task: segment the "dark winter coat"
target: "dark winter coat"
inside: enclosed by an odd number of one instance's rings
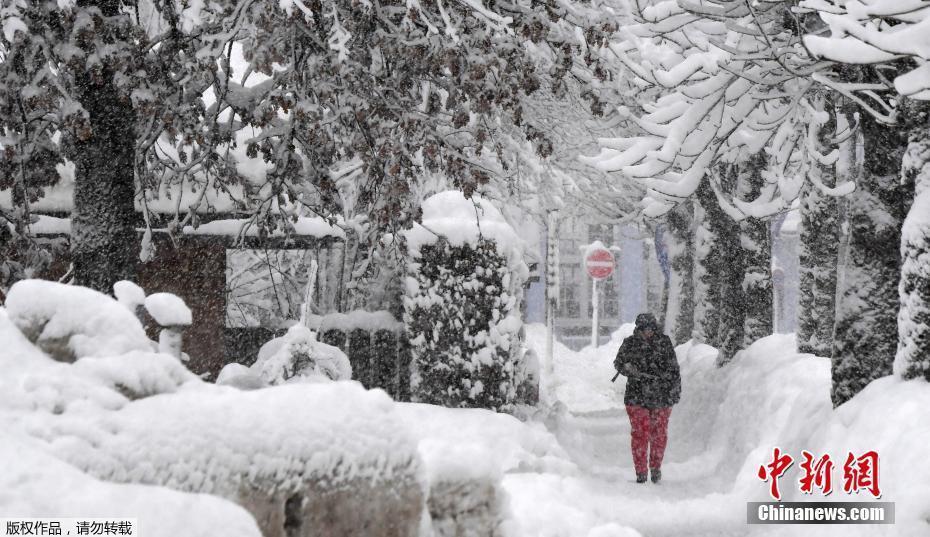
[[[624,404],[653,408],[670,407],[679,402],[681,389],[680,371],[673,345],[669,336],[656,332],[649,342],[643,337],[638,329],[632,336],[625,338],[618,351],[614,364],[617,371],[628,377],[624,400]]]

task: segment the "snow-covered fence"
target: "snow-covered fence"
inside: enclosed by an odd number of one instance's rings
[[[357,310],[345,314],[341,313],[327,314],[320,319],[319,332],[321,341],[339,348],[347,354],[353,371],[353,379],[358,380],[367,388],[382,388],[396,400],[409,400],[409,354],[403,335],[403,325],[399,322],[387,311],[370,312]]]

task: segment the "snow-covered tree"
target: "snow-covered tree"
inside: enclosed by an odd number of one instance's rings
[[[210,192],[223,191],[264,233],[275,229],[292,230],[292,218],[309,212],[331,217],[341,211],[340,180],[347,166],[356,169],[352,229],[377,239],[383,231],[408,227],[419,215],[410,187],[428,170],[441,171],[454,186],[469,194],[490,179],[482,155],[500,153],[510,124],[544,156],[552,150],[546,133],[523,120],[523,101],[545,84],[557,86],[576,60],[594,66],[599,58],[581,51],[599,42],[613,27],[595,25],[567,5],[554,3],[404,2],[192,2],[100,0],[96,2],[3,0],[3,58],[0,64],[0,124],[4,130],[1,186],[18,184],[25,201],[56,180],[60,167],[74,165],[75,197],[73,243],[76,281],[108,290],[113,281],[130,276],[137,254],[124,246],[136,241],[134,200],[147,218],[153,198],[193,191],[177,200],[169,232],[197,222],[197,214],[210,208]],[[28,205],[23,201],[14,220],[28,220]],[[536,59],[545,53],[552,68],[539,68]],[[348,244],[346,257],[352,262],[355,244]]]
[[[722,360],[727,361],[739,349],[771,331],[772,313],[771,257],[768,218],[788,208],[797,197],[815,163],[827,164],[836,156],[824,148],[804,143],[808,124],[817,118],[812,103],[818,96],[812,74],[824,65],[807,55],[801,43],[800,23],[793,15],[788,2],[753,4],[732,0],[696,2],[658,2],[634,11],[636,22],[623,28],[624,41],[611,43],[610,53],[617,56],[643,89],[639,108],[620,109],[628,118],[626,136],[602,141],[601,154],[587,161],[605,171],[616,173],[644,189],[641,210],[646,217],[660,217],[687,198],[698,197],[696,214],[702,221],[696,233],[695,286],[697,297],[695,335],[723,345]],[[714,260],[720,248],[731,256],[738,251],[737,262],[720,267],[724,271],[747,269],[738,274],[742,291],[703,281],[719,275],[703,265]],[[744,239],[730,244],[732,225],[714,219],[720,218],[737,222]],[[711,310],[704,305],[717,302],[716,293],[732,297]],[[830,195],[844,194],[851,185],[829,190]],[[719,276],[722,282],[731,282],[737,275]]]
[[[839,305],[834,356],[834,404],[841,404],[872,379],[892,373],[892,357],[897,353],[895,369],[906,377],[926,376],[925,359],[930,345],[920,326],[930,299],[930,287],[924,267],[918,262],[926,248],[925,236],[929,228],[922,214],[927,206],[911,202],[923,193],[922,174],[930,154],[922,149],[927,137],[925,112],[912,101],[930,99],[930,50],[925,39],[930,22],[930,4],[918,1],[875,0],[870,2],[836,0],[808,0],[801,6],[816,11],[830,32],[805,36],[805,45],[814,54],[850,67],[838,69],[829,84],[870,113],[861,119],[864,141],[863,188],[850,202],[850,245],[845,290]]]
[[[691,340],[694,326],[695,298],[694,287],[694,240],[695,242],[694,209],[692,202],[685,202],[668,213],[666,239],[668,247],[670,274],[668,304],[665,319],[665,333],[669,334],[677,345]]]
[[[895,361],[895,371],[907,378],[922,377],[930,381],[930,112],[925,105],[911,118],[916,126],[909,131],[909,141],[902,165],[902,177],[905,184],[914,188],[913,204],[903,224],[901,249],[902,257],[902,271],[899,291],[901,304],[898,319],[898,349]]]
[[[740,233],[739,224],[725,215],[711,187],[711,179],[703,181],[697,192],[696,212],[699,226],[696,232],[696,246],[694,271],[695,291],[694,337],[699,341],[720,348],[719,364],[723,364],[729,361],[743,345],[746,313],[744,282],[745,253],[740,244]],[[733,165],[719,165],[709,173],[718,175],[715,181],[727,188],[735,188],[736,174]]]
[[[423,222],[404,234],[410,251],[404,299],[404,323],[411,353],[411,391],[413,400],[453,407],[478,407],[507,410],[515,403],[517,374],[521,367],[521,338],[520,301],[528,272],[522,258],[521,242],[496,208],[488,201],[476,195],[472,200],[465,199],[460,192],[450,191],[433,195],[423,203]]]
[[[799,256],[799,270],[800,274],[797,343],[799,352],[810,353],[820,356],[830,356],[832,352],[837,286],[837,269],[840,239],[840,217],[837,197],[824,192],[820,185],[828,189],[835,187],[837,182],[837,170],[835,164],[826,165],[818,161],[812,164],[809,176],[811,180],[804,185],[800,197],[801,236]],[[809,127],[817,151],[824,155],[829,153],[831,135],[836,132],[837,116],[833,100],[825,97],[817,101],[818,107],[822,113],[816,117],[824,122],[812,121]]]
[[[29,204],[48,186],[57,182],[61,166],[74,165],[75,183],[71,246],[76,282],[108,293],[115,281],[132,278],[136,253],[125,245],[135,243],[134,174],[137,165],[136,140],[155,124],[157,132],[171,116],[179,129],[201,114],[190,109],[190,92],[200,86],[201,78],[175,79],[190,64],[198,64],[197,50],[201,42],[197,36],[183,34],[179,21],[173,31],[158,21],[180,19],[175,2],[153,2],[146,11],[117,0],[74,2],[4,0],[3,5],[3,56],[0,62],[0,127],[3,131],[0,188],[15,185],[16,218],[30,222]]]
[[[850,195],[847,211],[850,238],[844,277],[844,288],[840,292],[834,336],[833,365],[833,402],[838,405],[852,397],[873,379],[891,374],[893,360],[897,346],[898,283],[900,278],[900,257],[901,225],[904,217],[906,194],[900,183],[901,163],[906,143],[902,130],[889,128],[867,115],[861,118],[864,144],[863,174],[858,181],[857,190]]]
[[[746,348],[755,341],[773,333],[774,299],[771,272],[772,260],[770,226],[768,220],[756,218],[747,218],[739,221],[740,237],[739,243],[744,253],[743,258],[744,262],[742,287],[745,312],[742,348]],[[764,185],[763,172],[766,166],[764,155],[758,153],[739,165],[736,190],[739,199],[752,200],[761,195]]]

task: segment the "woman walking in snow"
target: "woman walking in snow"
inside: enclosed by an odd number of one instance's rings
[[[652,483],[658,483],[661,478],[661,465],[667,441],[667,428],[672,406],[680,401],[681,380],[679,367],[671,339],[659,331],[657,322],[653,314],[643,313],[636,317],[634,334],[624,340],[618,352],[614,364],[618,373],[628,377],[625,392],[624,401],[631,424],[631,444],[637,483],[644,483],[647,479],[647,467],[650,471]]]

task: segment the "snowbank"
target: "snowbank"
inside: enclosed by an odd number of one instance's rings
[[[260,537],[261,533],[252,516],[242,508],[227,500],[204,494],[183,493],[165,488],[142,485],[115,484],[100,481],[45,453],[34,444],[23,439],[6,437],[0,447],[0,517],[46,517],[50,516],[113,517],[135,518],[143,534],[149,537],[210,537],[221,534],[227,537]]]
[[[43,350],[60,360],[71,361],[81,357],[95,355],[99,356],[123,354],[132,351],[152,350],[152,345],[138,319],[126,308],[109,296],[84,287],[71,286],[43,280],[23,280],[13,285],[6,300],[6,306],[9,318],[29,340],[35,343]]]
[[[625,386],[625,377],[619,377],[615,383],[609,382],[616,372],[613,367],[613,361],[623,339],[633,334],[634,324],[626,323],[613,332],[609,341],[595,349],[589,346],[576,353],[555,340],[553,353],[554,359],[554,376],[545,375],[556,400],[560,401],[576,412],[588,412],[615,408],[622,397]],[[526,328],[526,344],[541,357],[545,357],[546,331],[544,324],[528,324]],[[541,369],[545,369],[547,364],[541,363]]]
[[[428,480],[432,482],[443,479],[464,479],[500,476],[508,472],[556,471],[573,472],[575,468],[556,439],[541,423],[523,422],[509,415],[482,409],[454,409],[425,404],[403,403],[397,405],[397,415],[410,433],[418,440],[418,449],[424,463]]]

